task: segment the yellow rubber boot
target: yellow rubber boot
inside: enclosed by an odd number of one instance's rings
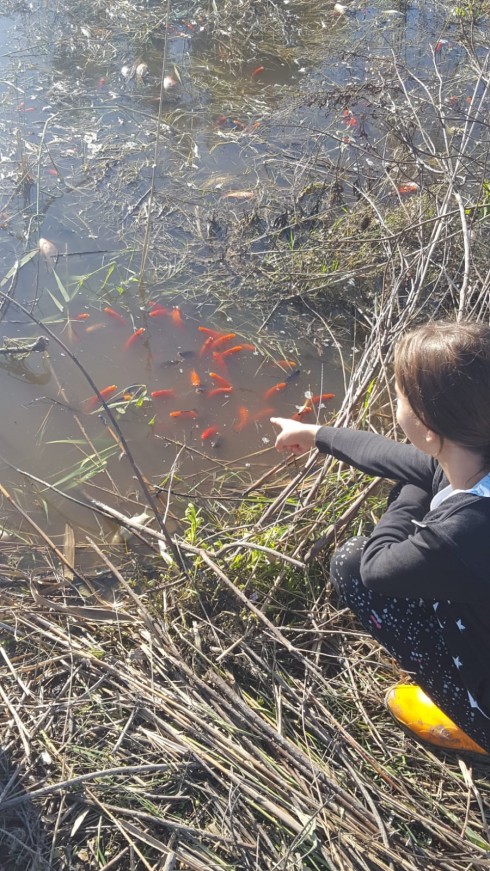
[[[434,704],[421,688],[415,685],[400,684],[389,690],[385,698],[387,708],[397,722],[412,733],[416,737],[437,747],[449,750],[474,753],[486,756],[490,755],[464,732]]]

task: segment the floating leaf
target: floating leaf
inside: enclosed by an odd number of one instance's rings
[[[253,191],[240,190],[238,191],[229,191],[223,194],[223,198],[227,199],[248,200],[253,199],[255,195]]]

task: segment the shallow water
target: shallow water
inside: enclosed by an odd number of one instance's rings
[[[3,307],[2,334],[7,337],[35,337],[44,331],[29,315],[46,325],[77,358],[100,389],[116,384],[118,393],[142,384],[138,402],[126,399],[113,410],[137,462],[152,485],[171,482],[181,501],[211,493],[238,493],[277,461],[268,414],[289,416],[303,406],[308,392],[337,395],[304,419],[326,421],[343,398],[345,371],[352,363],[353,337],[341,303],[347,298],[354,308],[361,289],[353,278],[340,284],[327,321],[295,297],[303,267],[301,247],[309,228],[290,230],[290,201],[305,202],[311,188],[335,180],[337,198],[332,207],[341,215],[356,198],[355,179],[361,179],[385,203],[396,197],[396,186],[387,182],[385,117],[394,110],[376,99],[387,74],[383,59],[423,75],[434,68],[431,48],[448,28],[446,8],[421,3],[386,9],[359,5],[343,16],[323,5],[301,2],[260,8],[249,28],[234,34],[233,13],[240,20],[240,7],[212,29],[203,12],[170,5],[167,29],[166,5],[90,4],[72,9],[53,0],[11,5],[0,19],[1,84],[0,167],[0,274],[7,277],[0,288],[25,308]],[[26,362],[0,361],[0,380],[3,409],[0,450],[4,460],[84,499],[95,496],[133,514],[142,496],[107,414],[86,407],[93,390],[64,349],[51,337],[48,355],[32,354]],[[66,518],[93,530],[91,516],[5,467],[3,480],[20,504],[52,533],[60,533]],[[215,384],[209,374],[222,364],[200,353],[204,337],[198,326],[237,334],[227,345],[249,343],[255,348],[230,357],[218,372],[234,386],[230,395],[208,396]],[[272,270],[276,250],[288,248],[297,256],[294,269],[283,277],[284,301],[255,293],[256,266],[262,256]],[[454,114],[469,95],[458,48],[445,43],[437,60],[454,89]],[[183,325],[149,315],[154,302],[182,311]],[[292,360],[300,373],[268,399],[265,392],[285,379],[279,361]],[[40,237],[51,241],[60,252],[56,262],[37,253],[23,265],[22,257],[37,250]],[[165,73],[173,82],[159,99],[167,31]],[[171,400],[151,399],[151,391],[174,389]],[[172,418],[170,412],[194,409],[197,419]],[[146,331],[127,349],[127,339],[140,327]],[[190,381],[193,368],[203,384],[198,393]],[[406,86],[418,100],[415,81],[407,74]],[[124,318],[122,323],[103,311],[109,305]],[[219,437],[200,438],[209,427],[217,427]],[[411,177],[416,168],[407,166],[397,183]],[[18,523],[5,505],[6,526]],[[327,276],[335,271],[334,263],[321,266]],[[143,77],[134,72],[140,63],[148,67]]]

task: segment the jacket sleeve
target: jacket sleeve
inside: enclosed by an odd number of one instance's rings
[[[368,474],[414,484],[424,489],[428,493],[432,493],[432,482],[436,467],[436,461],[410,444],[401,444],[383,436],[358,430],[323,426],[318,432],[316,438],[316,446],[320,452],[330,454],[336,458],[349,464]]]
[[[434,599],[471,602],[482,602],[482,593],[479,583],[472,583],[472,575],[459,560],[456,549],[452,547],[436,532],[437,526],[418,526],[428,509],[429,497],[424,489],[408,484],[403,487],[400,494],[381,518],[367,542],[362,556],[360,570],[361,580],[366,588],[391,597]]]

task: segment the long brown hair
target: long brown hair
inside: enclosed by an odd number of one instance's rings
[[[413,411],[426,427],[435,433],[479,454],[490,464],[490,326],[477,323],[462,323],[439,321],[420,326],[405,335],[398,343],[395,353],[395,377],[399,389],[407,399]]]

